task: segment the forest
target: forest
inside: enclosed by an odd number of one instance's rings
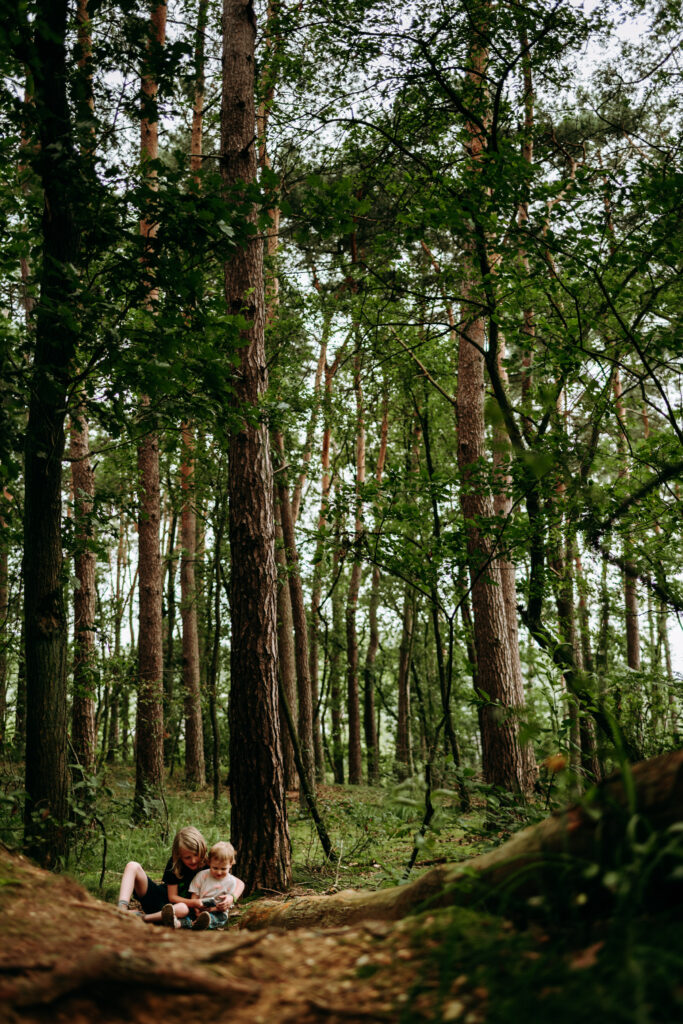
[[[681,300],[681,5],[679,0],[300,0],[0,0],[0,807],[0,885],[16,885],[23,871],[55,893],[77,882],[113,906],[123,864],[144,855],[160,877],[174,831],[188,823],[235,844],[248,907],[232,942],[257,927],[347,927],[380,913],[406,972],[418,953],[404,946],[403,918],[416,910],[426,980],[395,974],[394,1001],[343,1011],[339,994],[284,1010],[285,996],[243,1020],[462,1020],[566,1019],[552,1002],[587,998],[583,1020],[670,1021],[681,1011],[679,913],[683,872],[683,577],[681,573],[683,418]],[[246,981],[138,968],[133,985],[256,1000]],[[30,976],[3,991],[19,1021],[55,1019],[30,1008],[66,997]],[[78,985],[118,984],[116,921],[106,920],[111,960],[80,969]],[[369,986],[384,968],[365,950],[364,937],[348,970]],[[496,959],[527,964],[505,974],[494,999]],[[307,950],[286,947],[304,972]]]

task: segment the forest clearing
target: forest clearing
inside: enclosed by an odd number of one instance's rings
[[[10,1020],[228,1019],[271,1020],[596,1020],[664,1024],[680,1014],[681,758],[683,727],[683,376],[681,318],[681,0],[0,0],[0,885],[5,894],[0,984]],[[174,931],[137,920],[138,906]],[[209,910],[193,883],[216,894]]]

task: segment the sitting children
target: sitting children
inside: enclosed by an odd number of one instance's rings
[[[235,861],[235,850],[230,842],[218,842],[209,850],[208,857],[209,867],[197,873],[190,884],[190,898],[183,902],[169,903],[161,910],[161,920],[164,925],[176,928],[187,927],[185,920],[194,908],[200,912],[192,926],[194,930],[221,929],[227,924],[229,907],[233,905],[244,891],[244,883],[230,873]]]

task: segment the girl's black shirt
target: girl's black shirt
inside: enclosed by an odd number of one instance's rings
[[[203,865],[195,869],[189,869],[181,861],[179,866],[182,873],[180,879],[173,870],[173,859],[170,858],[163,873],[162,883],[168,887],[170,885],[177,885],[178,889],[178,895],[181,897],[189,898],[190,884],[199,870],[202,870]]]

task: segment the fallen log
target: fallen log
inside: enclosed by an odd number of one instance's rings
[[[664,829],[683,819],[683,749],[629,766],[624,774],[619,771],[604,781],[586,800],[517,833],[503,845],[468,861],[437,866],[410,884],[372,892],[346,890],[330,896],[301,897],[285,902],[265,900],[253,905],[240,921],[240,927],[252,930],[263,928],[337,927],[365,920],[398,920],[425,902],[434,907],[463,904],[482,894],[482,886],[492,889],[522,875],[527,892],[534,887],[534,872],[546,862],[560,857],[601,859],[611,851],[624,835],[627,822],[638,814],[655,830]]]

